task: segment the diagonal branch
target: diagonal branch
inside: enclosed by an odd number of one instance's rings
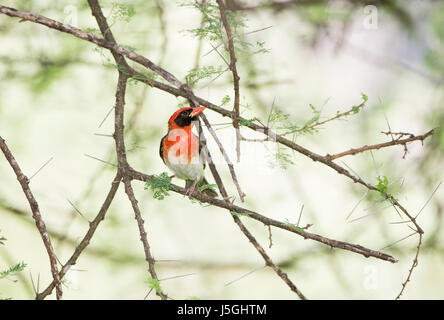
[[[19,182],[30,206],[32,212],[32,216],[42,239],[50,260],[50,267],[56,288],[56,296],[59,301],[61,299],[63,294],[61,285],[61,281],[58,273],[57,262],[57,258],[52,245],[51,240],[46,229],[46,226],[41,215],[38,203],[34,197],[29,185],[29,180],[23,173],[20,167],[8,147],[4,139],[0,135],[0,148],[9,163],[15,174],[17,179]]]
[[[305,239],[310,239],[324,244],[332,248],[336,248],[349,251],[368,257],[372,257],[394,263],[397,263],[396,259],[389,255],[384,253],[366,248],[360,245],[340,241],[327,238],[317,234],[308,232],[301,228],[296,227],[292,225],[269,218],[256,212],[219,199],[208,197],[199,192],[195,191],[192,196],[199,201],[237,213],[245,214],[249,217],[262,223],[267,226],[273,226],[280,229],[286,230],[299,235]],[[133,179],[143,181],[152,181],[156,178],[151,175],[144,174],[133,169],[131,169],[129,173]],[[183,188],[176,185],[173,185],[177,193],[186,195],[186,189]]]
[[[0,6],[0,13],[13,17],[21,18],[21,21],[29,21],[46,26],[59,31],[70,34],[81,39],[95,44],[101,47],[108,49],[113,52],[124,56],[136,62],[157,73],[170,83],[179,88],[182,84],[176,77],[167,71],[153,63],[151,60],[136,53],[117,44],[98,37],[68,24],[64,24],[41,15],[23,11],[1,5]],[[109,31],[106,33],[108,37]]]
[[[145,257],[149,267],[149,272],[154,280],[158,280],[155,268],[155,260],[151,253],[150,247],[147,238],[147,234],[144,225],[144,221],[141,214],[140,209],[131,184],[131,180],[128,174],[129,166],[126,155],[126,149],[124,141],[124,112],[126,88],[129,76],[119,68],[119,74],[116,92],[115,115],[115,120],[114,124],[115,128],[114,136],[118,162],[118,170],[122,175],[123,182],[125,187],[125,191],[132,206],[138,226],[140,238],[144,248]],[[95,17],[101,31],[106,40],[115,44],[116,42],[111,30],[97,0],[88,0],[92,13]],[[127,70],[130,68],[122,55],[113,51],[112,54],[117,64]],[[161,292],[156,292],[162,300],[166,300],[166,295]]]
[[[238,181],[236,173],[234,169],[234,166],[221,142],[217,136],[213,128],[208,120],[204,114],[201,114],[200,118],[201,117],[205,124],[205,125],[217,144],[222,155],[227,164],[233,181],[237,189],[240,198],[242,202],[243,202],[246,195],[245,194],[242,190]]]
[[[219,8],[221,19],[227,35],[228,49],[230,57],[230,61],[229,68],[231,71],[233,76],[234,98],[234,109],[233,126],[236,131],[236,144],[237,162],[240,162],[240,144],[241,138],[239,126],[239,106],[240,102],[239,91],[239,82],[240,78],[238,74],[236,65],[237,59],[235,54],[235,50],[232,30],[227,18],[226,8],[223,0],[216,0]]]
[[[289,287],[293,291],[302,299],[305,300],[306,298],[302,293],[293,283],[283,271],[275,264],[255,238],[248,230],[242,222],[238,216],[232,215],[233,220],[238,226],[242,232],[248,239],[263,258],[265,262],[266,266],[271,266],[276,273]],[[215,180],[219,190],[224,200],[217,200],[226,205],[230,205],[232,204],[228,201],[229,197],[226,191],[225,187],[214,163],[211,156],[206,144],[206,139],[203,133],[201,125],[199,127],[199,138],[202,144],[204,150],[208,159],[208,163],[212,174]],[[194,196],[198,192],[194,191],[192,195]],[[182,188],[183,194],[187,192]]]
[[[75,265],[82,252],[86,249],[89,244],[99,225],[104,219],[107,212],[115,196],[119,186],[121,180],[121,176],[118,172],[113,181],[110,189],[97,215],[91,223],[90,221],[89,228],[85,235],[79,244],[78,244],[69,260],[64,264],[59,273],[60,280],[64,277],[69,270],[71,266]],[[37,299],[43,299],[51,293],[55,286],[55,280],[50,283],[50,284],[45,290],[38,294]]]

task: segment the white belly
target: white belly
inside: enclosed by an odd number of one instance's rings
[[[166,164],[174,173],[176,177],[181,179],[188,180],[196,180],[200,181],[204,176],[204,169],[203,165],[200,161],[199,156],[196,156],[191,159],[190,163],[186,163],[189,162],[185,160],[181,161],[175,157],[170,157],[176,160],[171,162],[166,162]]]

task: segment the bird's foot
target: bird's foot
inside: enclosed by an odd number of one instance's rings
[[[185,195],[190,198],[191,198],[192,193],[195,191],[195,187],[196,187],[198,181],[196,179],[193,184],[187,189]]]
[[[191,198],[191,196],[195,189],[195,188],[194,184],[193,186],[189,187],[186,191],[185,195],[190,198]]]

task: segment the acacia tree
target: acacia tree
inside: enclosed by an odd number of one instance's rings
[[[201,26],[190,31],[202,42],[207,41],[219,56],[222,63],[221,67],[195,65],[183,81],[150,59],[119,43],[114,36],[112,29],[97,0],[87,0],[89,8],[97,23],[101,35],[91,30],[84,30],[46,17],[42,15],[0,5],[0,13],[23,22],[35,23],[90,43],[111,53],[118,78],[115,91],[114,120],[114,132],[111,136],[115,143],[114,151],[117,163],[101,160],[114,168],[116,174],[95,218],[89,222],[89,228],[67,262],[59,263],[37,202],[29,185],[30,180],[22,171],[6,141],[0,137],[0,147],[17,178],[29,204],[37,228],[44,243],[50,262],[50,268],[53,279],[44,289],[35,293],[36,299],[45,299],[55,291],[57,299],[63,298],[62,282],[68,271],[77,261],[92,240],[116,195],[117,190],[122,185],[133,210],[149,271],[148,285],[162,300],[174,296],[174,292],[166,293],[161,287],[159,278],[156,272],[156,260],[153,256],[139,205],[133,189],[136,181],[144,182],[146,188],[153,190],[155,198],[164,199],[171,192],[185,195],[187,190],[172,183],[167,174],[143,173],[132,167],[127,157],[128,148],[125,143],[125,120],[127,113],[125,106],[126,89],[129,81],[136,81],[157,89],[165,94],[183,98],[181,105],[188,104],[192,107],[204,106],[223,117],[228,118],[235,133],[235,149],[237,162],[241,160],[242,146],[246,143],[273,143],[277,145],[276,159],[284,166],[293,164],[287,153],[291,150],[314,161],[313,165],[324,166],[345,179],[366,189],[366,194],[375,193],[397,211],[406,227],[410,228],[417,239],[417,244],[408,273],[395,298],[401,297],[418,263],[424,232],[417,219],[418,215],[413,214],[388,190],[389,182],[386,176],[378,176],[375,184],[366,181],[350,169],[338,163],[337,159],[385,148],[402,147],[406,156],[409,144],[418,141],[422,143],[434,133],[433,129],[420,135],[404,132],[384,132],[387,137],[385,142],[357,147],[333,154],[319,154],[295,142],[293,138],[299,135],[316,133],[318,129],[333,121],[358,115],[367,102],[367,96],[362,93],[362,101],[349,109],[321,119],[321,111],[311,104],[312,118],[302,124],[296,125],[289,120],[289,115],[272,106],[266,121],[256,117],[246,118],[241,116],[241,87],[243,79],[238,72],[238,56],[264,53],[268,51],[261,42],[250,44],[244,38],[244,10],[253,10],[238,5],[232,1],[192,1],[185,4],[199,10],[202,16]],[[285,230],[302,239],[308,239],[339,250],[396,264],[398,259],[380,250],[371,249],[359,244],[333,239],[309,231],[310,224],[304,226],[286,221],[280,221],[248,208],[244,202],[245,194],[237,177],[235,165],[212,124],[203,113],[200,118],[204,124],[199,125],[199,134],[203,149],[207,156],[208,166],[216,184],[204,186],[218,189],[221,197],[215,199],[206,196],[198,190],[193,191],[192,196],[198,202],[225,209],[241,232],[262,258],[266,267],[271,269],[300,299],[307,299],[303,291],[271,257],[244,223],[244,219],[256,220],[268,229],[271,248],[272,242],[272,228]],[[201,79],[218,77],[225,72],[231,72],[232,90],[221,103],[211,102],[195,94],[193,87]],[[219,169],[211,152],[220,152],[228,167],[237,195],[229,194],[224,180],[219,173]],[[207,134],[216,144],[218,150],[210,150],[207,146]],[[134,11],[127,11],[126,15],[133,15]],[[135,120],[130,116],[129,125]],[[157,145],[152,148],[157,151]]]

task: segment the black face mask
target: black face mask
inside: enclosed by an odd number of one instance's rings
[[[193,121],[197,119],[197,116],[193,117],[190,117],[190,113],[192,112],[192,109],[188,109],[181,112],[174,121],[178,126],[183,127],[189,126],[191,123]]]

